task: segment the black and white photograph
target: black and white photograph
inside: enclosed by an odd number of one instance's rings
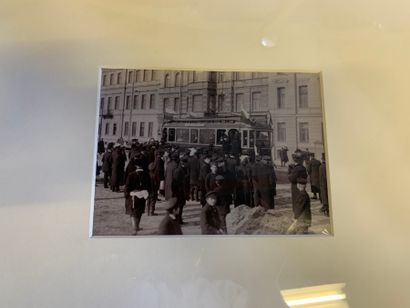
[[[323,106],[321,73],[171,70],[126,69],[102,68],[100,72],[95,161],[94,202],[92,206],[92,236],[243,235],[332,235],[331,215]]]

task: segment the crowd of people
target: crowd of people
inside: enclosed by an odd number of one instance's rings
[[[140,224],[143,213],[156,216],[156,203],[161,195],[166,199],[165,208],[167,212],[158,229],[158,234],[182,234],[181,226],[184,222],[183,210],[188,200],[197,201],[202,205],[200,220],[202,234],[227,234],[226,219],[232,206],[246,205],[250,207],[261,206],[266,209],[275,209],[276,181],[275,167],[269,156],[249,155],[239,155],[224,148],[183,148],[152,140],[143,144],[135,140],[128,149],[119,142],[105,145],[102,139],[98,144],[99,164],[97,164],[97,175],[102,171],[104,175],[104,188],[120,193],[120,186],[124,186],[123,192],[125,196],[125,213],[130,216],[134,236],[141,230]],[[325,162],[316,160],[313,153],[297,150],[292,156],[294,163],[288,165],[288,174],[291,185],[292,205],[295,220],[288,230],[288,234],[307,233],[311,223],[310,198],[306,191],[306,185],[309,177],[313,194],[312,198],[319,198],[323,203],[322,211],[328,215]]]

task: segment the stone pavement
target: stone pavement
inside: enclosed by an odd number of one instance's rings
[[[95,201],[94,214],[93,235],[98,236],[130,236],[132,232],[130,217],[125,214],[125,201],[123,192],[119,193],[104,188],[102,183],[98,181],[95,188]],[[200,216],[201,206],[198,202],[188,201],[184,209],[183,218],[186,224],[182,225],[182,231],[184,235],[197,235],[201,234],[200,227]],[[156,208],[157,216],[147,216],[145,212],[142,217],[140,226],[144,229],[138,232],[138,235],[157,235],[158,227],[166,212],[164,208],[164,201],[158,201]],[[321,205],[319,201],[311,199],[312,221],[312,225],[309,231],[313,234],[323,234],[330,233],[330,221],[329,217],[323,215],[320,211]],[[275,210],[280,211],[289,217],[293,216],[290,193],[290,184],[277,184],[277,196],[275,196]],[[307,190],[311,196],[309,184],[308,185]]]

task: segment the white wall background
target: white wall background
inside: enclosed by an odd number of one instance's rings
[[[283,307],[278,290],[327,283],[346,282],[348,299],[352,307],[410,307],[410,295],[408,291],[409,263],[409,154],[410,149],[409,106],[410,3],[404,0],[388,1],[267,0],[262,1],[151,1],[1,1],[0,7],[0,307],[191,307]],[[335,238],[264,238],[174,239],[134,238],[88,239],[88,230],[92,172],[98,69],[100,65],[117,65],[122,67],[315,71],[323,71],[324,93]],[[264,47],[259,43],[264,37],[272,47]]]

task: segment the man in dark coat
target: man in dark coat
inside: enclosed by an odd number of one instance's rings
[[[321,213],[322,211],[325,215],[329,216],[329,208],[328,197],[327,182],[326,167],[325,156],[323,152],[322,157],[322,163],[319,168],[319,178],[320,192],[320,196],[322,204]]]
[[[238,160],[242,150],[241,147],[241,136],[239,132],[237,131],[235,131],[232,136],[231,141],[231,151],[236,160]]]
[[[172,197],[177,197],[178,216],[177,214],[178,221],[181,225],[184,223],[182,217],[183,213],[183,209],[186,203],[186,185],[183,184],[187,181],[186,168],[186,163],[185,159],[181,159],[180,163],[173,169],[172,176],[171,191],[172,189]]]
[[[283,147],[280,151],[281,165],[282,166],[286,166],[286,163],[289,161],[287,151],[288,153],[288,149],[287,147]]]
[[[276,178],[274,170],[272,166],[268,165],[266,161],[262,160],[260,156],[256,156],[256,161],[253,165],[251,169],[251,175],[250,177],[252,182],[254,206],[261,206],[267,209],[274,209],[274,196],[276,184]]]
[[[103,139],[101,139],[98,141],[97,150],[98,154],[101,154],[105,152],[105,147]]]
[[[287,231],[287,234],[307,234],[309,228],[311,224],[311,211],[310,198],[305,189],[307,181],[305,178],[297,178],[296,183],[297,181],[297,186],[298,192],[296,195],[295,202],[292,207],[294,215],[294,221]]]
[[[202,208],[201,213],[200,220],[201,230],[202,234],[224,234],[224,232],[221,228],[221,223],[220,218],[218,212],[216,208],[217,200],[217,193],[212,191],[207,193],[205,197],[206,201],[206,205]]]
[[[234,204],[236,207],[243,204],[251,206],[251,185],[249,176],[248,161],[247,157],[243,157],[240,164],[236,169],[235,174],[236,179],[235,196]]]
[[[292,157],[295,163],[288,166],[288,178],[291,184],[291,189],[292,203],[295,207],[296,197],[299,191],[297,187],[297,180],[298,178],[302,178],[307,179],[308,176],[306,168],[303,165],[303,157],[301,151],[300,151],[293,153]]]
[[[102,166],[102,170],[104,173],[104,188],[108,188],[108,184],[111,178],[112,168],[112,150],[109,146],[103,156],[102,160],[103,164]]]
[[[170,161],[167,163],[165,171],[165,181],[164,185],[165,195],[165,199],[168,200],[173,197],[172,187],[173,177],[174,170],[176,169],[179,163],[179,155],[177,152],[173,152],[170,157]]]
[[[150,187],[149,191],[150,195],[148,202],[147,215],[150,216],[158,216],[155,212],[155,208],[158,197],[158,192],[160,185],[160,178],[161,160],[160,153],[157,151],[155,154],[155,160],[148,165],[148,171],[150,179]]]
[[[112,153],[112,167],[111,186],[111,190],[115,192],[119,192],[120,190],[119,188],[123,181],[124,174],[125,164],[126,159],[125,154],[121,148],[120,144],[116,144]]]
[[[319,169],[321,164],[320,161],[315,158],[315,155],[316,154],[312,153],[310,154],[311,158],[307,167],[307,171],[310,179],[311,186],[311,190],[313,194],[312,200],[313,199],[317,199],[317,194],[320,193]]]
[[[200,177],[200,163],[199,159],[196,154],[196,150],[192,149],[190,153],[190,157],[188,159],[189,178],[190,190],[190,199],[192,200],[199,201],[199,197]]]
[[[216,187],[215,179],[217,175],[217,166],[215,163],[211,163],[210,167],[210,171],[207,175],[205,180],[205,184],[206,192],[208,192],[213,191]]]
[[[124,190],[125,200],[125,213],[130,215],[133,229],[133,235],[136,235],[139,230],[141,230],[140,226],[140,222],[142,215],[145,211],[145,204],[149,194],[148,192],[149,186],[149,179],[146,173],[140,166],[136,166],[136,170],[130,173],[127,177]]]
[[[175,197],[168,200],[166,206],[165,204],[165,208],[167,212],[165,216],[161,222],[159,226],[159,232],[158,230],[159,235],[182,235],[182,232],[181,227],[177,220],[178,212],[177,201],[177,197],[176,199]]]
[[[214,191],[217,195],[217,201],[215,205],[216,208],[218,213],[220,222],[221,224],[221,229],[225,232],[223,233],[227,233],[226,221],[226,217],[230,212],[230,205],[232,202],[231,192],[230,191],[225,183],[225,179],[222,175],[218,175],[217,174],[215,184],[216,182],[216,187]]]
[[[200,202],[203,207],[206,203],[205,196],[207,191],[206,188],[206,184],[205,186],[207,175],[211,172],[210,165],[210,158],[208,157],[204,157],[203,160],[202,165],[200,169],[200,177],[199,175],[200,189],[201,194],[200,201]],[[216,173],[216,168],[215,171]]]

